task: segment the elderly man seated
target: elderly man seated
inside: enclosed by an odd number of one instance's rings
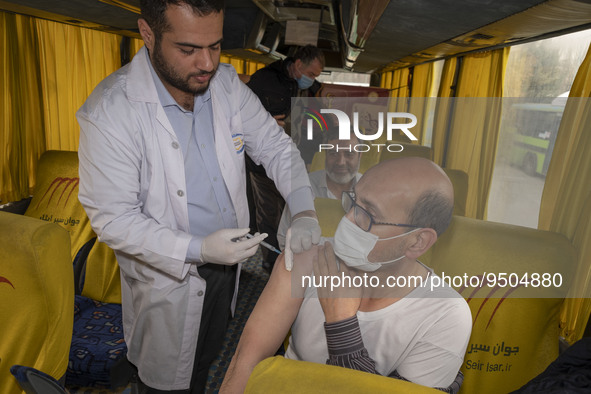
[[[352,191],[343,193],[343,204],[346,212],[335,233],[334,246],[328,242],[312,251],[296,255],[293,270],[288,272],[280,258],[246,325],[220,392],[242,392],[253,369],[258,362],[273,354],[291,329],[290,341],[285,356],[289,358],[341,366],[409,381],[455,393],[462,381],[460,370],[471,331],[471,313],[465,300],[453,289],[441,283],[431,269],[416,260],[432,246],[451,221],[453,206],[453,187],[445,173],[434,163],[426,159],[411,157],[386,161],[366,171]],[[331,288],[335,277],[353,279],[338,288]],[[361,281],[367,285],[357,286]]]

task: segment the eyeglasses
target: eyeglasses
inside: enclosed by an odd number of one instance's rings
[[[369,232],[373,225],[387,225],[401,227],[417,228],[421,226],[406,224],[390,223],[380,222],[376,222],[371,214],[364,209],[356,203],[356,195],[354,191],[344,191],[342,194],[342,205],[345,211],[348,212],[352,209],[354,209],[354,219],[356,224],[364,231]]]

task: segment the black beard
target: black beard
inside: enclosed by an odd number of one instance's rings
[[[190,74],[185,80],[167,63],[162,55],[161,50],[160,40],[157,39],[155,43],[154,50],[152,54],[153,67],[160,78],[165,82],[177,89],[185,93],[196,95],[204,93],[209,87],[209,83],[211,80],[204,86],[197,88],[192,87],[188,82],[188,78],[193,76],[208,75],[213,75],[217,70],[217,68],[211,72],[205,72]]]

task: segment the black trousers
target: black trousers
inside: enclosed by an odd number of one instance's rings
[[[247,192],[249,196],[249,206],[251,222],[251,229],[254,229],[253,223],[256,223],[256,231],[269,234],[264,242],[266,242],[278,248],[277,233],[283,210],[285,205],[285,201],[277,189],[273,180],[268,177],[263,167],[254,163],[246,154],[246,158],[247,188],[251,188]],[[265,248],[261,248],[264,268],[270,271],[278,255],[275,253]]]
[[[158,394],[162,393],[173,394],[200,394],[205,392],[209,368],[211,364],[219,352],[223,343],[231,315],[230,308],[234,290],[237,266],[228,266],[212,264],[207,264],[198,268],[199,275],[206,280],[206,289],[195,358],[191,381],[190,390],[175,390],[171,391],[157,390],[147,386],[140,381],[137,385],[137,394]]]

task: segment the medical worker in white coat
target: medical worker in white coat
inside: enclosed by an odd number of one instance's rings
[[[142,13],[138,26],[145,45],[129,63],[100,83],[77,113],[81,129],[79,151],[80,199],[100,240],[114,249],[121,270],[124,335],[128,348],[128,359],[138,370],[142,392],[203,392],[209,365],[221,346],[231,309],[235,304],[240,264],[254,254],[264,235],[245,240],[249,220],[246,193],[244,156],[245,150],[257,164],[262,163],[295,214],[291,231],[293,252],[309,249],[320,237],[310,186],[303,161],[291,140],[264,109],[257,98],[239,79],[231,66],[219,63],[223,21],[223,4],[221,0],[182,0],[176,4],[163,0],[141,0]]]

